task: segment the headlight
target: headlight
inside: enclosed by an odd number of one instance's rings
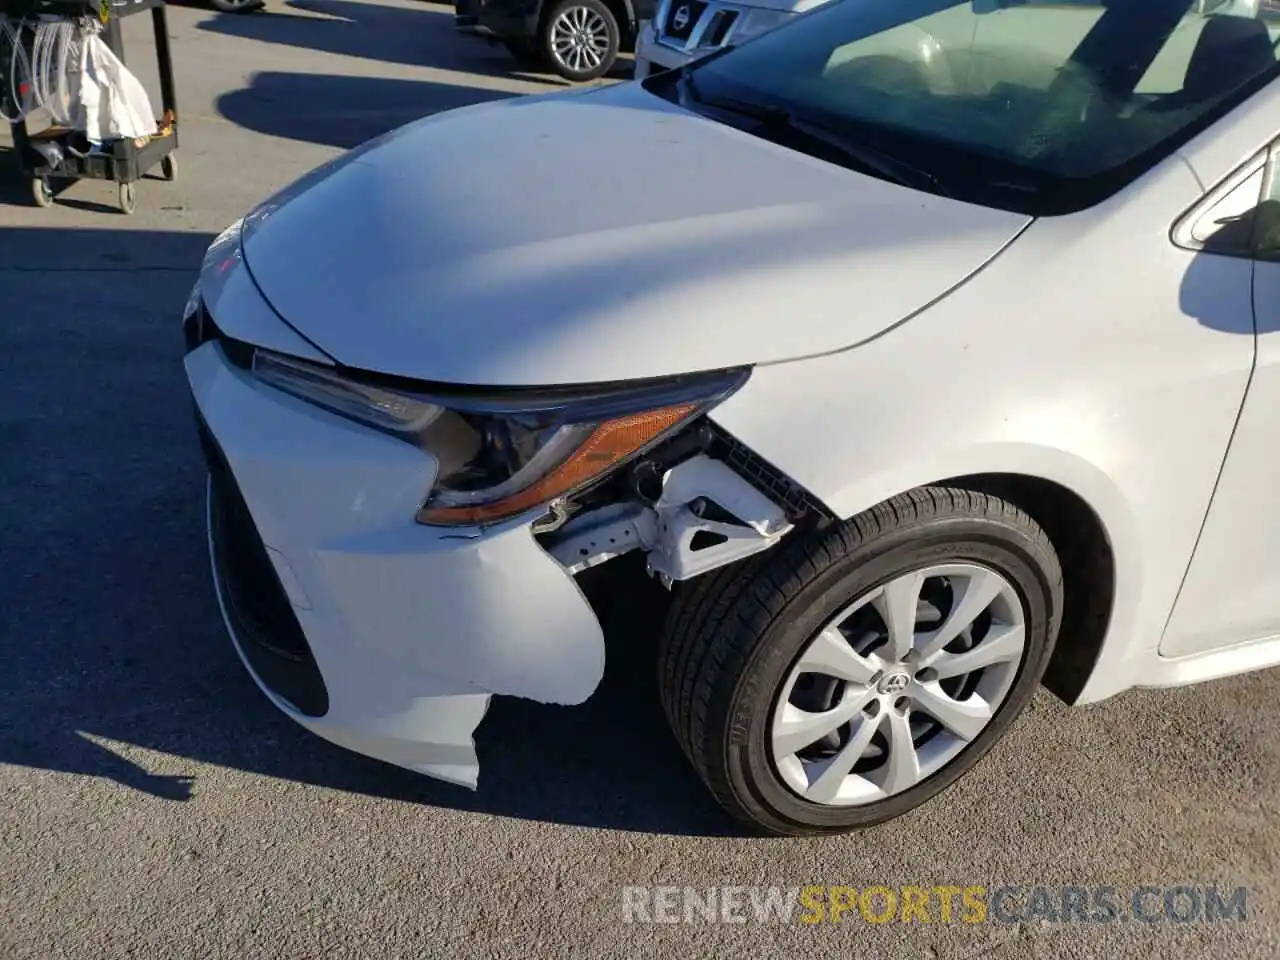
[[[333,369],[259,350],[255,355],[252,372],[264,382],[310,402],[421,446],[439,460],[438,478],[417,518],[425,524],[454,526],[488,524],[513,517],[584,489],[724,399],[746,381],[746,369],[602,387],[595,386],[540,390],[459,390],[418,392],[353,378]]]
[[[358,382],[330,368],[262,350],[255,350],[251,371],[262,381],[312,403],[379,429],[409,439],[417,438],[444,413],[443,409],[423,398]]]
[[[749,8],[739,19],[734,26],[728,39],[735,44],[743,42],[753,37],[771,30],[780,25],[792,16],[790,12],[758,8]]]

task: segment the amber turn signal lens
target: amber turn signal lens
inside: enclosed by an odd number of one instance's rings
[[[418,518],[428,524],[451,525],[485,524],[514,516],[581,488],[627,459],[696,411],[697,404],[687,403],[628,415],[602,423],[593,430],[579,447],[558,466],[526,488],[503,499],[484,504],[434,507],[428,504]]]

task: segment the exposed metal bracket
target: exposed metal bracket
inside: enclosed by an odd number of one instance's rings
[[[663,492],[655,506],[657,537],[649,552],[648,568],[667,583],[686,580],[769,548],[793,528],[781,509],[724,463],[701,454],[683,462],[665,474]],[[704,501],[709,501],[741,522],[735,523],[705,517],[701,508]],[[703,532],[718,541],[695,549],[695,541]]]
[[[660,516],[703,499],[709,500],[735,516],[762,536],[770,536],[786,532],[791,527],[781,509],[725,463],[705,455],[697,455],[683,462],[665,473],[662,493],[654,507]]]
[[[638,548],[648,551],[648,570],[669,587],[673,581],[685,580],[766,549],[792,529],[782,509],[722,462],[701,454],[679,464],[664,475],[662,494],[652,507],[635,501],[610,505],[573,518],[546,540],[548,552],[573,575]],[[704,516],[709,503],[741,522]],[[716,542],[694,549],[694,545],[699,533],[706,533]]]
[[[656,536],[656,515],[652,509],[640,503],[628,502],[607,506],[576,517],[559,529],[547,547],[552,556],[573,575],[653,542]]]

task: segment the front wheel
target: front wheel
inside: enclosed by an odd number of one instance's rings
[[[562,0],[547,17],[542,33],[542,46],[548,62],[556,73],[568,80],[580,82],[596,79],[606,74],[614,65],[620,48],[621,32],[616,17],[601,0]]]
[[[869,826],[907,812],[947,788],[981,759],[1030,700],[1051,656],[1062,609],[1062,573],[1048,536],[1023,511],[992,496],[951,488],[924,488],[901,496],[846,523],[831,526],[703,579],[676,600],[661,647],[661,699],[672,728],[693,765],[724,807],[740,821],[763,832],[786,835],[829,833]]]

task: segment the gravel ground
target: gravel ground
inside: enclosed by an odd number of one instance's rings
[[[453,35],[448,7],[395,0],[271,3],[268,14],[236,18],[178,6],[169,13],[183,119],[180,181],[143,183],[136,217],[116,214],[110,184],[80,183],[47,212],[30,206],[24,182],[0,176],[0,863],[0,957],[783,956],[881,958],[1270,957],[1280,954],[1280,708],[1280,674],[1274,671],[1172,692],[1137,692],[1076,712],[1043,695],[976,773],[933,804],[885,827],[842,839],[794,842],[736,836],[683,762],[656,709],[648,629],[613,633],[605,685],[576,710],[497,700],[480,729],[481,789],[476,793],[419,778],[321,743],[278,715],[252,686],[225,640],[208,580],[201,517],[202,471],[180,367],[178,312],[210,237],[265,194],[342,149],[425,112],[551,87],[549,78],[517,74],[504,52]],[[623,922],[624,886],[946,885],[1116,886],[1200,884],[1248,888],[1247,921],[1211,923],[919,923],[648,924]],[[150,82],[145,17],[129,22],[130,62]]]

